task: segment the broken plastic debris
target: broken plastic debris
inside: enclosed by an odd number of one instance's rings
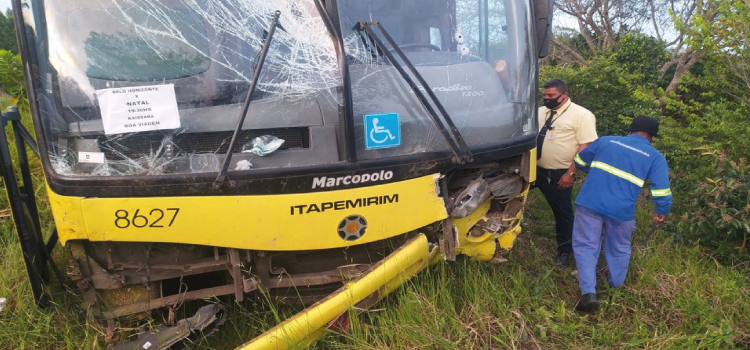
[[[500,177],[491,179],[487,179],[487,181],[493,196],[499,198],[510,198],[514,197],[518,195],[522,192],[523,188],[523,183],[522,178],[517,176],[511,177]]]
[[[250,161],[246,160],[241,160],[236,163],[236,166],[234,170],[248,170],[252,167],[252,163]]]
[[[6,298],[0,298],[0,312],[3,311],[4,308],[7,300]]]
[[[264,135],[255,138],[248,143],[243,146],[241,152],[244,153],[252,153],[259,156],[264,156],[273,152],[279,148],[285,141],[275,136],[269,135]]]
[[[188,337],[193,333],[202,333],[204,336],[213,333],[224,321],[224,307],[217,304],[211,304],[201,307],[193,317],[180,320],[174,325],[159,325],[153,331],[144,330],[139,334],[135,340],[127,340],[110,347],[107,349],[114,350],[131,350],[135,349],[150,350],[163,350]]]
[[[490,195],[490,190],[486,181],[481,177],[472,181],[456,198],[451,213],[451,217],[456,218],[462,218],[468,215],[478,208]]]

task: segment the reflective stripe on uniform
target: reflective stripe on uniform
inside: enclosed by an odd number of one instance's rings
[[[655,197],[662,196],[668,196],[672,194],[671,190],[668,188],[666,189],[652,189],[651,191],[651,195]]]
[[[599,161],[595,161],[591,163],[591,168],[597,168],[616,176],[626,180],[640,187],[643,187],[645,181],[629,173],[605,163]]]
[[[576,163],[584,167],[588,166],[588,163],[584,162],[579,156],[577,153],[574,159],[575,163]]]

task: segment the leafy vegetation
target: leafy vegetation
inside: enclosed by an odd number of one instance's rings
[[[24,81],[23,69],[21,56],[6,50],[0,50],[0,90],[11,95],[13,99],[9,102],[23,107],[28,105],[26,91]]]
[[[11,9],[7,9],[4,14],[0,12],[0,50],[5,50],[10,51],[14,54],[19,54],[16,38],[16,33],[14,24],[13,19],[13,14]]]
[[[674,226],[680,234],[680,238],[688,240],[693,243],[700,243],[703,248],[735,260],[744,261],[750,260],[749,246],[750,242],[750,181],[749,168],[744,158],[740,158],[739,162],[727,160],[726,155],[718,152],[705,152],[700,149],[696,152],[701,152],[701,158],[713,168],[713,174],[709,175],[695,183],[691,176],[680,174],[675,180],[676,187],[695,191],[691,198],[676,204],[682,214]]]

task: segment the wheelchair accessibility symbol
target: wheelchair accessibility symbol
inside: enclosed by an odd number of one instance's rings
[[[401,142],[400,125],[399,115],[395,113],[388,114],[380,114],[364,115],[365,146],[366,149],[390,148],[400,146]]]

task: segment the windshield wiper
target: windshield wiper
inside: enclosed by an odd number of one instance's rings
[[[430,117],[450,146],[454,156],[458,163],[462,164],[473,161],[473,154],[464,140],[460,132],[453,122],[447,111],[422,76],[408,59],[402,50],[378,21],[368,22],[362,21],[355,27],[360,33],[363,29],[366,33],[368,38],[376,44],[378,50],[372,54],[384,54],[407,83],[423,105],[427,111]],[[416,84],[399,63],[395,59],[391,52],[387,49],[371,28],[373,26],[378,28],[384,37],[389,43],[393,51],[397,52],[404,65],[407,66],[427,93],[434,104],[442,115],[447,127],[443,123],[422,91]]]
[[[270,44],[276,28],[279,24],[279,19],[281,12],[277,10],[268,30],[263,46],[259,54],[258,62],[255,68],[249,89],[237,124],[233,134],[221,169],[214,183],[214,188],[219,188],[227,179],[227,172],[232,156],[235,143],[244,123],[249,106],[252,101],[252,97],[259,79],[265,59],[267,55]]]

